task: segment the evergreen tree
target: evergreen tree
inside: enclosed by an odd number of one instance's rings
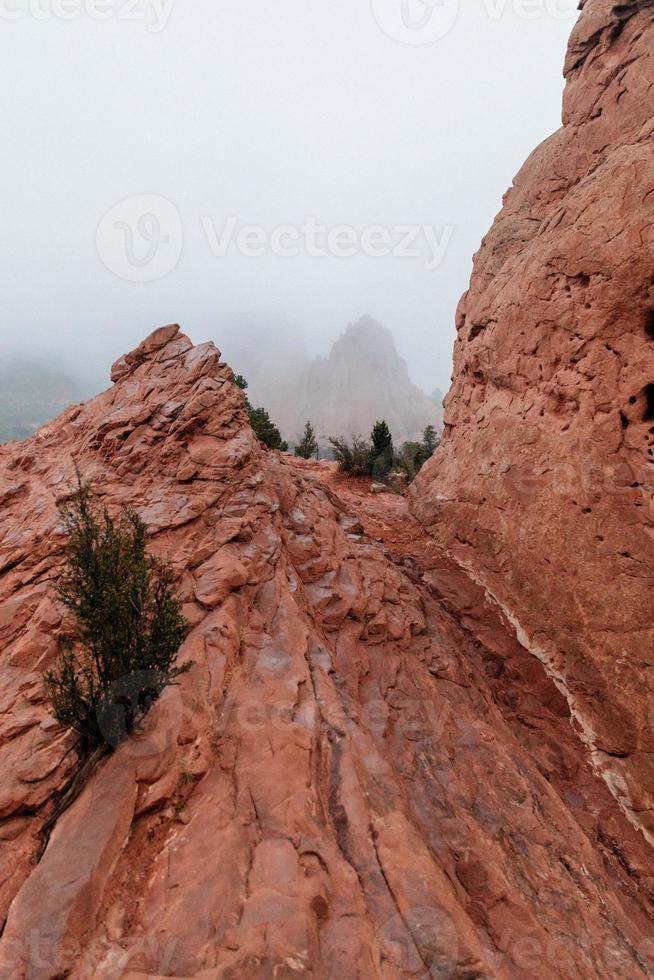
[[[372,475],[382,480],[386,478],[393,466],[394,458],[394,451],[391,433],[386,422],[382,420],[376,422],[372,430],[370,439],[371,445],[371,464]]]
[[[435,428],[430,425],[425,428],[421,442],[406,442],[402,448],[399,463],[401,468],[406,474],[410,483],[439,446],[440,440]]]
[[[80,736],[86,753],[105,742],[114,747],[124,739],[162,693],[186,668],[174,667],[175,658],[188,630],[188,624],[181,612],[181,602],[174,592],[174,576],[170,565],[146,553],[146,527],[136,513],[124,508],[117,521],[95,506],[89,485],[78,478],[78,486],[69,502],[60,508],[67,539],[64,550],[66,565],[57,587],[57,596],[72,618],[74,640],[62,650],[58,663],[43,678],[55,718],[64,726],[74,729]]]
[[[315,433],[310,421],[307,421],[302,438],[295,449],[295,455],[308,460],[314,456],[318,448],[318,443],[315,437]]]
[[[269,448],[279,450],[284,452],[288,451],[288,443],[284,441],[278,428],[272,421],[267,411],[262,407],[254,408],[246,396],[246,407],[249,415],[250,423],[258,439]],[[247,391],[248,383],[242,375],[234,375],[233,383],[243,391]]]
[[[433,425],[428,425],[424,431],[422,440],[427,459],[431,457],[438,447],[440,442],[439,437]]]
[[[288,451],[288,443],[283,440],[279,429],[272,421],[267,411],[263,408],[257,408],[255,409],[250,409],[250,422],[257,437],[261,442],[269,448],[279,450],[284,452]]]

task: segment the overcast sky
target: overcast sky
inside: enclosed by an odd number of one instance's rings
[[[449,386],[455,305],[469,278],[471,258],[527,153],[560,125],[563,57],[575,14],[569,0],[460,0],[369,0],[0,0],[2,245],[3,313],[0,325],[0,356],[56,352],[77,369],[104,379],[109,363],[158,325],[178,320],[196,343],[213,338],[237,370],[290,341],[311,355],[326,352],[347,323],[368,312],[391,329],[415,381],[427,390]]]

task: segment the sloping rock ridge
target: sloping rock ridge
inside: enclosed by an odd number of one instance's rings
[[[649,847],[597,773],[571,725],[569,705],[541,664],[516,639],[484,592],[456,567],[410,515],[403,497],[367,492],[365,485],[339,477],[333,464],[308,463],[263,450],[248,425],[243,395],[212,343],[196,347],[173,325],[160,329],[112,368],[113,387],[84,406],[73,407],[27,442],[0,448],[0,973],[3,980],[161,980],[243,980],[251,978],[454,978],[651,977],[654,973],[651,933],[654,880]],[[141,729],[101,764],[71,808],[61,816],[39,861],[40,830],[73,765],[72,737],[48,718],[41,673],[53,660],[64,624],[53,594],[63,543],[56,505],[74,483],[74,460],[109,509],[130,504],[150,526],[153,550],[172,559],[192,629],[178,658],[192,667],[151,711]]]
[[[615,6],[602,0],[587,1],[571,39],[567,59],[563,127],[530,156],[505,198],[504,207],[476,256],[471,284],[458,309],[454,383],[446,400],[444,445],[420,477],[413,494],[413,511],[428,530],[500,606],[525,647],[541,662],[565,699],[590,760],[634,826],[654,845],[654,338],[654,3],[637,1]]]

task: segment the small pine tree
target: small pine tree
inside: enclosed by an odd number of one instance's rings
[[[373,452],[377,455],[381,455],[393,447],[392,436],[386,422],[382,420],[375,423],[371,435],[371,443]]]
[[[422,468],[438,447],[440,440],[435,428],[430,425],[425,428],[421,442],[407,442],[403,445],[399,461],[400,468],[406,475],[410,483],[415,478]]]
[[[423,439],[422,441],[426,456],[427,459],[431,457],[438,447],[440,443],[439,437],[433,425],[428,425],[423,432]]]
[[[302,438],[295,449],[295,455],[308,460],[314,456],[318,448],[318,443],[315,437],[315,433],[310,421],[307,421]]]
[[[386,478],[392,469],[394,461],[394,449],[391,433],[386,422],[382,420],[376,422],[372,430],[370,439],[372,458],[372,475],[382,480]]]
[[[74,641],[65,646],[55,667],[44,675],[45,684],[54,717],[64,726],[75,730],[81,737],[83,750],[87,753],[105,743],[114,747],[132,732],[134,726],[173,681],[189,667],[175,668],[175,657],[188,631],[188,624],[181,612],[181,602],[174,592],[174,577],[170,565],[146,553],[146,527],[136,513],[124,508],[117,521],[94,505],[90,487],[78,477],[78,485],[70,500],[60,508],[67,539],[64,550],[66,565],[57,587],[57,596],[72,618]]]
[[[402,447],[400,456],[399,465],[400,469],[405,473],[409,482],[413,481],[415,477],[424,463],[424,445],[420,442],[406,442]]]
[[[272,421],[267,411],[262,407],[254,408],[246,396],[246,407],[249,415],[250,423],[259,441],[269,448],[288,452],[288,443],[283,439],[279,429]],[[234,376],[233,383],[243,391],[247,391],[249,382],[240,374]]]
[[[288,444],[282,437],[279,429],[272,421],[267,411],[263,408],[250,409],[250,422],[255,433],[258,439],[269,448],[279,450],[283,452],[288,451]]]

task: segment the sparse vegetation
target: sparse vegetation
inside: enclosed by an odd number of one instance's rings
[[[315,433],[310,421],[307,421],[305,426],[303,435],[295,449],[295,455],[308,460],[314,456],[318,449],[318,443],[315,436]]]
[[[424,462],[424,448],[422,442],[408,441],[402,445],[398,462],[398,467],[405,475],[410,483],[420,470]]]
[[[339,464],[341,470],[355,476],[368,476],[372,475],[371,461],[372,455],[370,443],[354,435],[351,442],[339,437],[331,437],[329,441],[332,447],[335,459]]]
[[[267,411],[260,407],[255,409],[250,409],[250,422],[257,437],[261,442],[269,448],[279,450],[283,452],[288,451],[288,444],[282,437],[279,429],[272,421]]]
[[[387,423],[383,420],[375,423],[371,433],[371,471],[373,476],[383,481],[387,478],[394,465],[394,450],[392,436]]]
[[[423,432],[423,445],[427,459],[431,457],[438,447],[440,443],[440,439],[433,425],[428,425]]]
[[[422,442],[405,442],[398,455],[394,449],[392,436],[386,422],[382,420],[375,423],[369,441],[354,436],[350,442],[340,437],[331,437],[330,442],[335,458],[338,462],[342,471],[357,476],[369,476],[386,483],[394,470],[399,470],[409,482],[413,480],[424,464],[431,456],[439,444],[439,439],[434,427],[430,425],[424,430]]]
[[[330,443],[334,453],[334,457],[338,462],[342,471],[349,473],[355,476],[371,476],[381,480],[386,479],[393,465],[393,446],[391,433],[385,421],[375,423],[369,440],[364,440],[357,436],[352,437],[351,443],[340,437],[330,437]]]
[[[269,448],[284,452],[288,452],[288,444],[282,437],[280,430],[272,421],[267,411],[262,407],[254,408],[246,396],[246,403],[251,425],[259,441]],[[234,376],[233,381],[242,391],[247,391],[249,382],[240,374]]]
[[[410,482],[415,478],[422,468],[438,447],[440,440],[434,427],[430,425],[425,428],[421,442],[407,442],[403,445],[398,463],[399,468],[403,471]]]
[[[64,645],[57,665],[45,675],[45,683],[54,716],[63,725],[79,733],[84,755],[103,743],[115,747],[125,738],[163,692],[186,668],[175,667],[175,658],[189,628],[181,612],[181,602],[175,593],[173,572],[170,565],[146,553],[147,529],[136,513],[125,508],[116,520],[95,505],[90,486],[78,476],[78,487],[60,510],[67,537],[65,548],[66,565],[57,587],[58,598],[71,616],[71,637]]]
[[[189,759],[183,758],[179,763],[180,776],[179,781],[182,786],[191,786],[196,784],[199,780],[199,775],[193,771],[192,765]]]

